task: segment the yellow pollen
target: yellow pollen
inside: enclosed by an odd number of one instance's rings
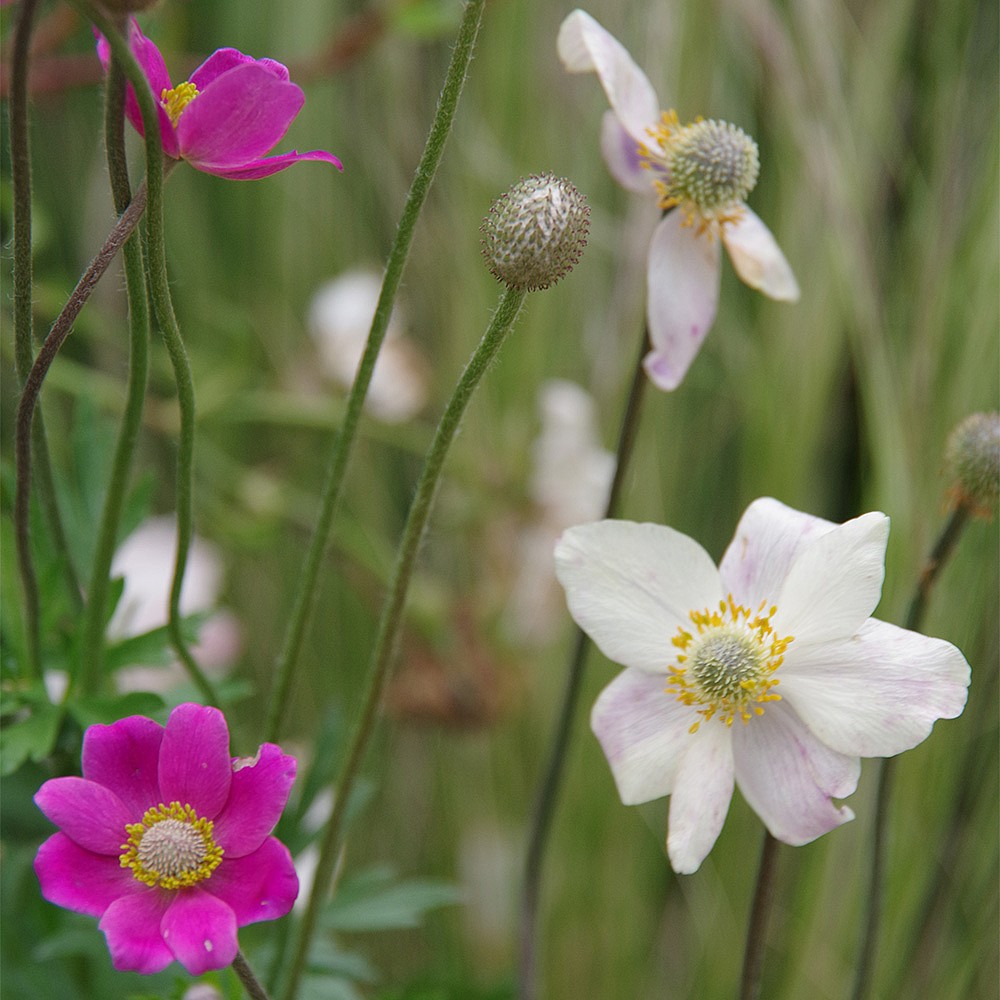
[[[678,649],[675,666],[668,667],[669,682],[665,690],[683,704],[694,707],[700,717],[690,728],[691,733],[696,732],[703,721],[715,718],[730,727],[738,716],[745,725],[753,718],[764,714],[764,705],[782,699],[775,689],[781,681],[775,675],[794,636],[778,637],[770,623],[778,608],[763,601],[755,611],[736,603],[730,593],[717,609],[692,610],[689,615],[694,631],[680,627],[670,643]]]
[[[167,805],[161,804],[146,811],[139,823],[126,825],[128,840],[121,845],[120,865],[124,868],[131,868],[134,878],[148,885],[170,890],[192,886],[209,877],[222,860],[223,850],[212,839],[213,822],[199,817],[191,806],[174,801]]]
[[[172,89],[164,89],[161,93],[161,104],[175,128],[184,109],[198,96],[199,92],[193,83],[185,82]]]

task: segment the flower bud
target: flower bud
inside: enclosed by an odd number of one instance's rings
[[[547,288],[569,273],[578,261],[586,244],[589,225],[589,206],[584,196],[567,180],[548,173],[521,179],[494,202],[481,227],[483,255],[492,274],[511,289],[528,291]]]
[[[952,481],[950,492],[955,504],[968,506],[975,515],[989,518],[995,515],[1000,497],[1000,412],[973,414],[958,424],[949,436],[945,458],[949,476]]]

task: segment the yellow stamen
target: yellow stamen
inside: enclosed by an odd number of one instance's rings
[[[161,104],[175,128],[184,109],[198,96],[199,92],[194,84],[186,81],[171,89],[164,89],[161,94]]]

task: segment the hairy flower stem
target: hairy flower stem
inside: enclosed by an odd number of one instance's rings
[[[877,762],[878,778],[872,835],[868,891],[866,897],[866,909],[852,1000],[864,1000],[872,994],[885,892],[886,852],[891,787],[895,769],[895,757]],[[954,510],[924,564],[903,626],[916,632],[920,629],[933,586],[941,569],[952,553],[969,519],[970,508],[962,502]]]
[[[429,517],[444,461],[471,396],[513,326],[526,294],[524,290],[506,289],[483,338],[469,361],[443,414],[426,457],[406,521],[388,591],[383,604],[370,663],[364,703],[350,746],[335,785],[335,802],[321,842],[319,859],[311,893],[302,920],[297,948],[284,994],[285,1000],[294,1000],[305,965],[321,902],[330,886],[340,847],[344,815],[375,727],[376,716],[395,651],[409,585],[416,557]]]
[[[269,1000],[268,994],[264,987],[257,978],[242,952],[238,951],[232,963],[232,968],[240,980],[248,996],[253,1000]]]
[[[315,605],[318,574],[327,547],[332,520],[341,495],[348,461],[377,357],[382,345],[411,244],[417,220],[439,164],[452,125],[471,59],[486,0],[470,0],[466,5],[433,122],[405,204],[387,262],[380,295],[365,349],[350,392],[343,421],[334,440],[320,503],[320,509],[305,559],[282,647],[276,662],[264,739],[272,742],[279,737],[293,673],[299,656],[307,625]]]
[[[84,695],[96,694],[102,683],[104,642],[111,566],[115,550],[134,452],[141,424],[148,372],[149,319],[142,251],[138,233],[133,233],[122,248],[129,322],[129,361],[125,408],[112,461],[112,468],[103,507],[87,596],[80,682]],[[124,115],[125,79],[117,59],[112,57],[106,85],[105,134],[110,184],[116,211],[124,214],[132,200],[124,138]]]
[[[537,923],[544,854],[558,795],[584,673],[589,640],[582,628],[577,627],[551,747],[536,800],[528,837],[521,905],[518,987],[520,1000],[533,1000],[538,996],[537,975]],[[639,411],[647,380],[641,362],[649,348],[648,332],[644,327],[621,425],[616,453],[616,465],[605,508],[605,518],[614,516],[628,469],[639,424]]]
[[[176,501],[177,511],[177,546],[169,607],[168,634],[175,652],[208,704],[219,705],[219,699],[213,687],[193,657],[184,638],[180,610],[180,596],[193,530],[193,493],[192,489],[195,407],[193,384],[186,353],[172,304],[167,269],[163,219],[164,160],[154,99],[142,70],[116,26],[97,8],[80,0],[71,0],[106,36],[113,54],[135,91],[144,126],[147,167],[147,262],[149,291],[157,324],[163,337],[171,363],[177,388],[180,417],[177,463]]]
[[[756,886],[749,920],[739,996],[739,1000],[756,1000],[760,997],[767,926],[774,901],[779,843],[769,832],[765,831],[763,842]]]

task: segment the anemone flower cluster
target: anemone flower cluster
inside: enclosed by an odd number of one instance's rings
[[[323,161],[342,169],[340,161],[330,153],[318,150],[265,156],[280,141],[304,104],[304,93],[291,81],[286,66],[272,59],[255,59],[232,48],[219,49],[195,70],[188,81],[173,86],[160,50],[142,32],[134,18],[129,21],[129,45],[158,101],[157,110],[164,153],[172,159],[183,159],[202,172],[237,180],[251,180],[266,177],[301,161]],[[135,93],[130,83],[126,93],[125,113],[130,122],[142,136],[144,128]],[[98,36],[97,50],[105,70],[110,62],[110,47],[104,36]]]
[[[670,795],[667,853],[677,873],[697,871],[721,832],[735,784],[775,838],[792,845],[804,845],[854,817],[850,809],[834,803],[856,790],[862,757],[891,757],[924,741],[936,719],[957,717],[964,707],[971,670],[955,646],[869,617],[880,599],[889,522],[882,513],[869,513],[837,526],[764,497],[749,505],[718,568],[697,542],[665,526],[608,520],[566,530],[556,548],[557,571],[573,617],[609,658],[627,667],[598,697],[590,721],[609,763],[623,803],[632,805]]]
[[[291,911],[299,886],[289,850],[270,834],[285,806],[296,771],[296,761],[272,744],[262,744],[253,758],[230,758],[228,728],[221,712],[213,708],[184,703],[173,710],[165,727],[138,715],[87,729],[83,740],[82,777],[59,777],[43,783],[34,800],[47,818],[61,828],[41,845],[34,864],[44,897],[54,904],[98,918],[116,969],[152,974],[177,960],[193,975],[231,965],[237,953],[237,927],[278,918]]]
[[[776,300],[795,301],[800,294],[794,275],[769,229],[744,202],[756,183],[759,168],[757,144],[740,129],[726,122],[702,119],[683,126],[674,111],[663,112],[652,85],[622,45],[585,11],[575,10],[563,22],[557,40],[558,53],[569,73],[596,73],[612,107],[603,120],[601,143],[603,154],[612,176],[629,191],[654,196],[664,215],[653,235],[647,264],[647,318],[652,349],[643,362],[648,376],[660,389],[673,390],[680,384],[716,317],[721,273],[720,242],[726,247],[738,276],[749,286]]]

